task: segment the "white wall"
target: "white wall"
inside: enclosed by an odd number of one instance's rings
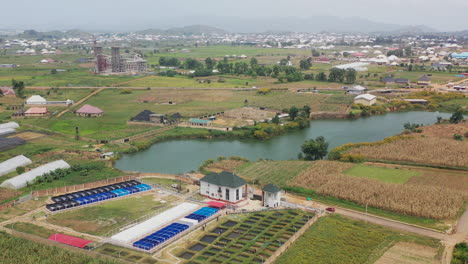
[[[264,206],[271,207],[276,207],[280,205],[281,199],[281,192],[278,192],[275,194],[267,192],[264,192],[264,198],[263,196],[264,202]]]
[[[227,201],[235,203],[243,199],[244,194],[245,190],[244,190],[243,186],[242,186],[238,188],[232,188],[214,185],[206,182],[201,181],[200,184],[200,194],[207,196],[211,198]],[[229,189],[229,199],[226,198],[226,189]],[[239,199],[236,199],[236,193],[237,189],[239,193]],[[219,188],[221,188],[221,195],[219,195],[219,191],[218,193]]]

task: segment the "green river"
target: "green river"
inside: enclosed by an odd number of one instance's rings
[[[282,160],[296,159],[304,140],[324,136],[329,143],[329,149],[348,143],[352,143],[378,141],[403,131],[403,124],[407,122],[422,124],[434,124],[438,116],[449,118],[452,114],[435,112],[406,112],[404,113],[389,113],[382,115],[356,119],[316,120],[311,121],[310,127],[302,130],[287,133],[265,141],[253,140],[219,139],[213,140],[193,139],[171,140],[155,144],[148,149],[134,154],[127,154],[117,161],[115,167],[127,171],[154,172],[178,174],[195,170],[207,159],[215,159],[219,156],[241,156],[253,160],[263,159]]]

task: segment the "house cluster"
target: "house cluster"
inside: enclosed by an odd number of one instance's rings
[[[49,101],[47,100],[43,97],[39,95],[33,95],[26,100],[26,105],[64,105],[69,106],[73,104],[75,102],[72,100],[68,99],[64,101]]]
[[[171,115],[162,114],[158,114],[149,110],[143,110],[143,111],[139,113],[134,117],[130,119],[131,122],[145,124],[150,124],[161,125],[170,124],[176,122],[178,122],[182,117],[179,113],[175,113]]]
[[[247,200],[251,197],[253,197],[253,193],[249,193],[247,182],[236,174],[226,171],[218,173],[213,172],[206,174],[207,175],[200,180],[200,195],[215,200],[224,202],[230,204],[237,204]],[[265,207],[275,208],[281,205],[281,189],[272,184],[267,184],[262,189],[262,205]]]

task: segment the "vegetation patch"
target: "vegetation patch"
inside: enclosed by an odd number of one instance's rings
[[[368,178],[377,180],[381,182],[386,182],[390,183],[403,184],[415,176],[419,176],[421,173],[414,171],[403,169],[388,168],[377,166],[361,165],[357,165],[343,172],[351,176]]]
[[[60,264],[64,263],[77,264],[87,263],[92,264],[117,264],[119,262],[69,251],[64,249],[53,246],[41,244],[24,239],[15,237],[0,231],[0,247],[1,251],[0,256],[3,263],[19,263],[30,264],[41,263]]]
[[[274,183],[281,186],[286,184],[289,181],[293,179],[301,172],[305,170],[310,167],[313,163],[306,161],[261,161],[255,162],[247,163],[237,168],[235,171],[237,173],[241,176],[251,181],[256,182],[262,184]]]

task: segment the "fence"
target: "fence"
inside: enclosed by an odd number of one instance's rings
[[[0,211],[5,210],[5,209],[13,207],[14,205],[22,203],[28,201],[32,199],[32,193],[28,194],[12,201],[8,202],[4,204],[0,205]]]
[[[264,263],[265,264],[271,264],[285,251],[309,228],[312,224],[316,222],[320,215],[316,215],[310,220],[284,244],[269,257]]]
[[[32,196],[35,197],[47,196],[51,195],[62,194],[70,192],[80,191],[86,189],[94,188],[112,184],[136,179],[134,175],[130,175],[128,176],[123,176],[116,178],[112,178],[104,180],[93,182],[87,183],[68,186],[59,187],[50,189],[35,191],[32,192]]]

